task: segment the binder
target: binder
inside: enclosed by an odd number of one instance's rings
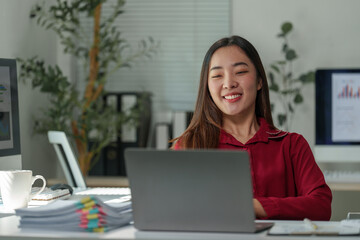
[[[104,156],[105,152],[103,151],[99,153],[100,155],[98,160],[90,170],[89,173],[89,175],[94,176],[103,176],[105,171],[106,165],[105,167]],[[90,142],[90,148],[93,143],[94,142]]]
[[[121,159],[119,155],[118,144],[118,142],[111,142],[104,150],[104,160],[105,170],[104,175],[111,176],[123,175],[124,173],[122,170],[121,161],[118,160],[122,160]]]

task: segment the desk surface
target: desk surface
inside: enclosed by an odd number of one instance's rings
[[[49,239],[111,239],[129,240],[138,239],[153,239],[194,240],[234,240],[251,239],[255,240],[268,239],[279,239],[283,240],[292,239],[300,240],[323,239],[329,239],[333,240],[338,238],[322,236],[323,237],[317,236],[269,236],[264,232],[253,234],[241,233],[243,234],[229,233],[207,233],[185,232],[163,232],[137,231],[132,225],[108,232],[109,233],[95,233],[73,232],[57,231],[35,230],[31,229],[23,230],[18,228],[19,221],[19,217],[13,215],[13,216],[4,217],[0,218],[0,239],[42,239],[40,240]],[[355,239],[359,240],[359,236],[351,236],[347,237],[341,237],[350,240]]]

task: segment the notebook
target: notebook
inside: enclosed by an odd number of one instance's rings
[[[255,223],[255,217],[253,206],[252,184],[251,179],[248,153],[240,151],[196,150],[179,151],[167,150],[137,149],[125,149],[125,155],[126,167],[132,196],[134,225],[138,230],[171,231],[194,231],[217,232],[255,232],[271,227],[270,223]]]

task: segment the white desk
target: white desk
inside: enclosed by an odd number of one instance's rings
[[[23,230],[18,228],[19,218],[15,216],[9,216],[0,218],[0,239],[38,239],[42,240],[49,239],[65,240],[72,239],[109,239],[128,240],[139,239],[156,240],[154,239],[163,240],[236,240],[251,239],[249,240],[274,239],[279,239],[283,240],[292,239],[298,240],[327,239],[331,240],[338,239],[347,239],[351,240],[355,239],[359,240],[359,236],[341,237],[336,238],[332,236],[327,237],[313,236],[270,236],[266,235],[266,231],[264,232],[253,234],[240,234],[218,233],[206,233],[184,232],[150,232],[138,231],[132,226],[128,226],[105,233],[91,233],[75,232],[55,231]]]
[[[109,239],[128,240],[139,239],[154,240],[156,239],[163,240],[238,240],[248,239],[255,240],[278,239],[282,240],[293,239],[300,240],[323,239],[348,239],[350,240],[355,239],[360,240],[359,236],[344,237],[344,236],[336,238],[337,237],[301,236],[268,236],[266,231],[254,234],[207,233],[187,232],[163,232],[137,231],[132,225],[121,228],[105,233],[96,233],[76,232],[44,230],[24,229],[18,229],[19,221],[19,217],[5,213],[0,209],[0,239],[10,239],[14,240],[19,239],[33,240],[38,239],[42,240],[51,239],[61,240],[76,239]],[[101,196],[103,197],[113,199],[115,196]],[[79,197],[74,195],[70,198],[75,199]],[[106,201],[110,199],[102,199]]]

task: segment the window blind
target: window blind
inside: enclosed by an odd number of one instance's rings
[[[148,91],[152,93],[152,103],[153,111],[176,111],[180,110],[189,111],[193,110],[196,99],[202,61],[205,54],[211,44],[217,40],[230,34],[230,0],[223,1],[211,0],[128,0],[124,7],[124,13],[118,17],[116,24],[122,35],[132,46],[134,53],[140,40],[145,39],[150,36],[156,41],[161,42],[157,51],[150,59],[145,57],[140,60],[130,68],[121,68],[109,78],[105,89],[112,92],[131,91]],[[105,3],[102,8],[102,15],[110,14],[111,10],[111,4]],[[77,75],[79,79],[83,79],[83,71],[79,70]],[[79,82],[78,86],[83,90],[85,83]],[[89,33],[92,29],[89,21]],[[78,68],[82,67],[79,62]]]

